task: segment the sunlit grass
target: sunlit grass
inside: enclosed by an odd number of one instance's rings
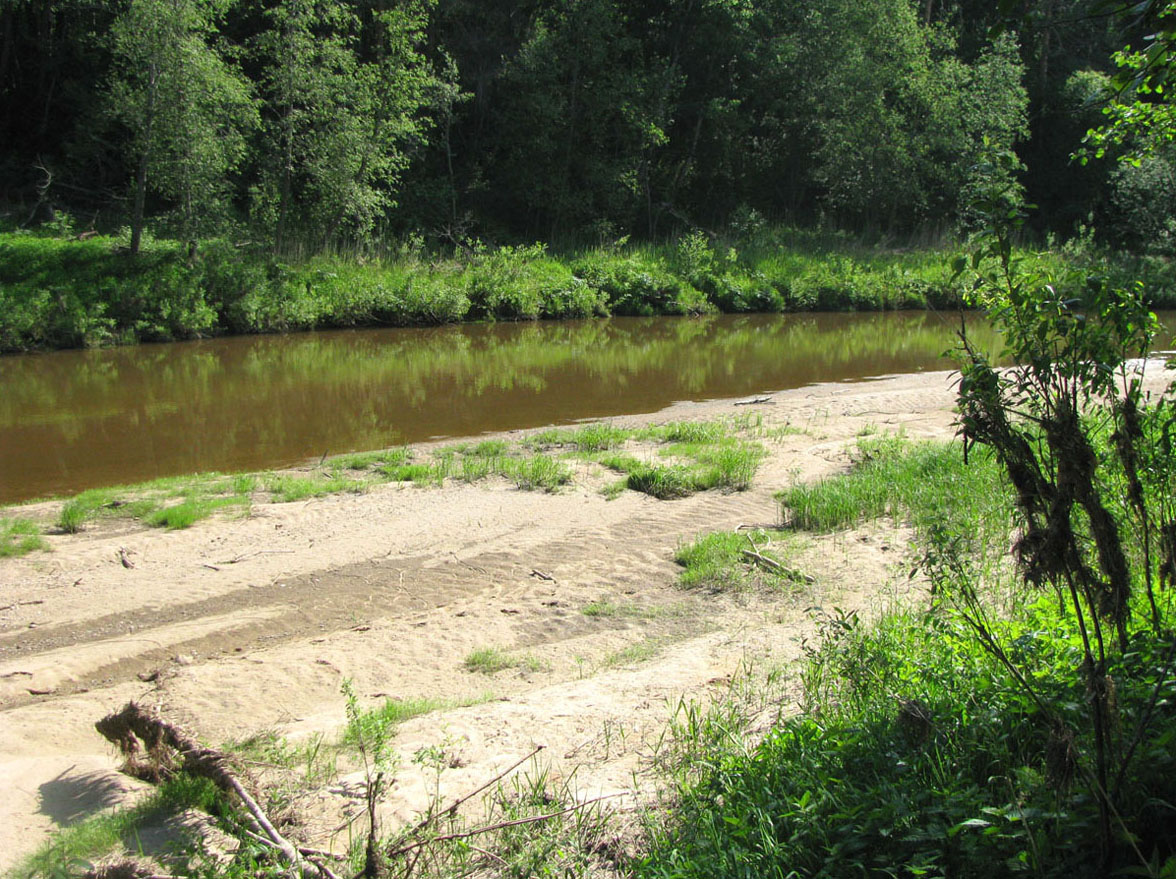
[[[760,530],[736,532],[713,532],[678,548],[674,560],[684,569],[679,577],[679,585],[685,588],[705,588],[714,591],[738,591],[762,585],[784,588],[805,582],[804,574],[790,566],[782,551],[781,535]]]
[[[36,523],[24,518],[0,518],[0,558],[21,556],[37,550],[47,550],[49,547]]]

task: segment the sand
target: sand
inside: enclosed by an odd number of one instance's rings
[[[662,501],[628,491],[610,502],[601,495],[590,465],[580,465],[572,485],[555,494],[520,491],[503,480],[428,489],[390,485],[372,491],[286,504],[256,504],[248,516],[216,518],[170,533],[115,520],[94,525],[77,535],[50,535],[51,551],[0,561],[0,791],[0,871],[8,868],[62,827],[142,795],[145,785],[118,773],[118,759],[92,727],[96,719],[136,698],[215,745],[269,732],[299,742],[320,734],[333,741],[345,721],[341,683],[350,678],[363,704],[424,697],[474,703],[423,715],[404,724],[392,743],[401,761],[382,811],[385,830],[412,819],[429,801],[432,776],[411,758],[421,747],[439,747],[447,756],[439,793],[445,799],[468,792],[540,745],[545,747],[523,771],[546,771],[584,797],[614,794],[618,809],[657,782],[649,763],[680,700],[705,700],[748,674],[793,661],[813,629],[816,607],[868,610],[908,589],[908,535],[886,524],[828,537],[785,538],[789,561],[815,580],[793,591],[720,594],[678,588],[674,549],[701,534],[742,525],[775,526],[781,515],[773,493],[795,482],[845,470],[859,434],[902,430],[907,436],[946,438],[954,434],[951,374],[936,372],[783,391],[754,406],[731,400],[684,404],[644,417],[616,419],[621,425],[760,414],[766,429],[790,427],[762,441],[769,452],[750,490]],[[312,846],[344,848],[361,776],[346,766],[342,778],[296,796],[297,833]],[[481,646],[509,650],[522,664],[490,675],[466,669],[464,659]],[[793,710],[787,688],[768,700],[780,710]],[[614,610],[593,616],[582,609],[601,600]],[[47,505],[21,513],[53,518]]]

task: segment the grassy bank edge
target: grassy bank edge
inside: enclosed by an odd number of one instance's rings
[[[19,512],[43,499],[0,508],[0,558],[51,549],[43,537],[49,527],[63,534],[77,534],[99,518],[135,519],[145,526],[172,530],[185,529],[214,514],[247,515],[256,500],[285,503],[344,493],[361,493],[385,484],[409,484],[424,488],[443,486],[447,480],[472,484],[491,479],[503,479],[523,491],[556,492],[573,480],[569,462],[576,461],[620,478],[601,487],[601,494],[612,500],[628,489],[667,501],[707,490],[741,491],[748,489],[765,451],[758,441],[776,434],[763,426],[762,417],[752,414],[712,421],[684,421],[626,429],[603,423],[537,430],[513,442],[497,439],[451,443],[428,449],[402,447],[333,456],[307,472],[208,473],[166,477],[135,484],[93,488],[65,497],[51,527]]]
[[[359,254],[322,256],[293,263],[226,240],[208,240],[192,255],[171,240],[150,241],[137,258],[129,256],[121,239],[97,236],[82,240],[0,232],[0,353],[329,328],[432,325],[467,321],[561,319],[632,315],[908,309],[958,307],[964,290],[949,268],[953,247],[897,249],[864,246],[844,236],[782,227],[762,230],[749,240],[717,241],[697,233],[670,245],[623,244],[555,254],[542,245],[491,248],[479,246],[444,256],[406,248],[394,256],[368,259]],[[1157,307],[1176,304],[1176,294],[1166,265],[1120,256],[1055,251],[1033,255],[1049,271],[1080,260],[1116,281],[1143,278]]]

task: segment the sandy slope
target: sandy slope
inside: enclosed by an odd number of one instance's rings
[[[205,521],[186,531],[164,533],[116,523],[50,538],[54,551],[0,561],[0,791],[0,870],[10,866],[58,827],[133,797],[141,785],[116,773],[116,760],[93,729],[93,721],[132,698],[146,700],[214,744],[271,729],[294,739],[339,729],[344,719],[340,683],[350,677],[363,700],[426,696],[490,700],[417,718],[402,727],[395,744],[404,758],[386,805],[389,820],[406,820],[427,801],[427,777],[410,759],[420,746],[441,744],[452,757],[442,779],[442,795],[467,792],[538,745],[553,778],[571,776],[582,795],[632,790],[677,700],[707,697],[748,664],[776,662],[795,656],[816,604],[865,607],[905,578],[892,575],[906,548],[903,536],[872,528],[850,536],[796,540],[791,558],[817,581],[792,595],[720,596],[676,589],[675,547],[700,533],[747,524],[772,525],[780,515],[772,493],[791,482],[843,469],[854,438],[868,424],[918,437],[952,434],[951,390],[948,372],[782,391],[765,404],[737,407],[734,400],[682,405],[625,424],[761,413],[767,428],[789,425],[796,430],[764,441],[769,453],[751,491],[662,502],[629,492],[610,502],[601,497],[586,464],[572,487],[554,495],[519,491],[504,483],[425,489],[392,486],[301,503],[256,506],[248,518]],[[296,803],[315,845],[346,845],[340,823],[357,808],[353,776]],[[482,645],[508,648],[531,657],[530,667],[483,675],[464,670],[463,658]],[[585,616],[583,606],[602,597],[627,610],[614,616]],[[52,518],[50,506],[24,511]]]

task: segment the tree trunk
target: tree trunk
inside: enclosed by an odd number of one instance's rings
[[[135,184],[131,228],[130,252],[133,257],[139,253],[144,222],[145,197],[148,174],[148,167],[154,123],[154,113],[157,89],[158,70],[153,64],[149,74],[145,124]]]

